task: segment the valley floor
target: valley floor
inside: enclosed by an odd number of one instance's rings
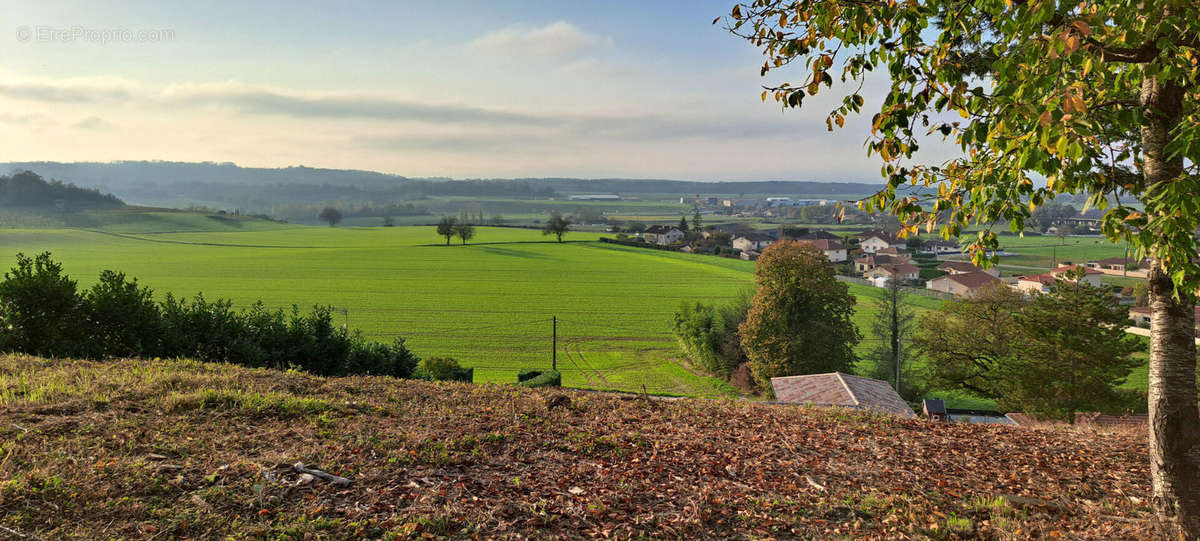
[[[170,538],[238,538],[313,539],[447,537],[880,538],[1148,538],[1152,533],[1144,433],[931,423],[870,415],[850,410],[776,406],[733,400],[654,401],[564,390],[529,390],[507,385],[436,384],[373,377],[329,378],[186,361],[131,361],[89,362],[0,355],[0,532],[23,539]],[[305,477],[292,468],[298,462],[352,480],[347,487]]]

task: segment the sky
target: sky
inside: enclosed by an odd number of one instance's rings
[[[80,161],[151,160],[228,162],[257,167],[305,166],[373,170],[414,177],[497,178],[513,177],[664,178],[695,180],[754,180],[879,181],[879,163],[865,155],[869,116],[849,118],[845,129],[829,133],[823,117],[836,103],[834,93],[806,101],[804,110],[787,110],[759,98],[765,80],[759,77],[760,52],[711,23],[733,4],[707,1],[336,2],[8,1],[0,9],[0,132],[0,161]],[[867,84],[868,110],[882,98],[883,79]]]

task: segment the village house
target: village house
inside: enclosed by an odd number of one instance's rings
[[[834,373],[803,375],[772,378],[770,383],[777,401],[786,404],[802,404],[822,406],[835,406],[867,410],[909,418],[918,417],[899,394],[885,381],[860,377],[838,372]]]
[[[934,239],[922,243],[917,253],[937,255],[957,254],[962,252],[961,247],[956,243],[951,242],[938,239]]]
[[[878,266],[885,265],[897,265],[911,262],[911,258],[906,255],[869,254],[862,257],[856,258],[854,262],[856,272],[862,274],[868,272]]]
[[[1151,309],[1148,305],[1144,307],[1137,307],[1129,309],[1129,316],[1136,326],[1146,328],[1150,327]],[[1200,338],[1200,306],[1194,307],[1196,320],[1196,335]]]
[[[975,266],[972,262],[966,261],[946,261],[935,267],[939,270],[952,274],[961,274],[977,272],[984,272],[998,278],[1001,272],[994,266],[985,270]]]
[[[1093,287],[1098,287],[1102,284],[1103,274],[1097,270],[1088,268],[1082,265],[1066,265],[1050,270],[1047,274],[1059,279],[1064,279],[1068,273],[1081,271],[1085,272],[1082,281]]]
[[[898,280],[901,282],[915,281],[919,279],[920,267],[907,263],[891,264],[878,266],[865,273],[863,277],[878,283],[882,281],[893,280]]]
[[[1057,282],[1056,278],[1048,274],[1038,274],[1036,275],[1030,275],[1018,276],[1016,283],[1012,286],[1016,289],[1026,294],[1041,293],[1048,293],[1051,287]]]
[[[859,235],[860,247],[864,253],[873,254],[879,250],[894,247],[900,249],[906,249],[907,245],[905,241],[897,239],[883,232],[873,230],[869,230]]]
[[[1082,281],[1093,287],[1099,287],[1102,282],[1103,274],[1098,271],[1077,265],[1060,266],[1043,274],[1019,276],[1013,287],[1027,294],[1038,293],[1048,293],[1051,287],[1059,280],[1068,280],[1067,274],[1071,272],[1078,272],[1078,269],[1085,269]]]
[[[986,288],[1001,283],[1000,279],[987,272],[977,270],[972,272],[951,273],[926,282],[926,288],[932,290],[968,298],[973,297]]]
[[[846,248],[840,241],[832,240],[819,239],[817,240],[802,240],[798,241],[812,245],[823,252],[830,261],[836,263],[847,261],[848,257]]]
[[[1124,257],[1114,257],[1083,263],[1086,267],[1106,274],[1113,275],[1139,277],[1143,278],[1148,276],[1148,270],[1150,266],[1149,260],[1145,259],[1140,261],[1131,259]]]
[[[663,245],[669,245],[680,241],[685,237],[685,233],[679,229],[672,226],[655,225],[648,228],[643,234],[643,239],[648,243]]]
[[[746,251],[759,251],[777,241],[774,237],[761,233],[748,233],[737,237],[732,242],[732,247],[739,250]]]

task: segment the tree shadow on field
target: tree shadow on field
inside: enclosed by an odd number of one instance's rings
[[[532,259],[541,259],[543,260],[558,259],[547,255],[492,246],[482,246],[478,248],[485,252],[492,254],[504,256]]]

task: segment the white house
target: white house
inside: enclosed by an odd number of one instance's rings
[[[1100,287],[1104,274],[1096,269],[1088,268],[1082,265],[1066,265],[1051,270],[1047,273],[1056,278],[1063,279],[1067,273],[1083,270],[1084,274],[1082,278],[1082,281],[1093,287]]]
[[[812,245],[823,252],[830,261],[836,263],[844,262],[848,260],[848,255],[846,247],[840,242],[835,240],[819,239],[813,240],[802,240],[799,242],[804,242]]]
[[[777,240],[768,235],[760,233],[748,233],[732,240],[732,247],[744,251],[760,251],[764,248],[774,243]]]
[[[907,243],[901,240],[893,238],[892,236],[882,232],[871,230],[859,235],[860,246],[864,253],[873,254],[880,250],[892,247],[900,249],[907,249]]]
[[[685,233],[678,228],[670,226],[655,225],[648,228],[643,234],[643,239],[648,243],[663,245],[669,245],[680,241],[685,237]]]
[[[954,272],[926,282],[927,289],[951,294],[962,297],[973,297],[985,288],[1002,282],[999,278],[987,272],[977,270],[966,272]]]
[[[902,282],[907,281],[914,281],[919,279],[919,267],[906,263],[896,264],[882,265],[875,267],[864,274],[864,278],[877,282],[881,279],[890,280],[894,279]]]

